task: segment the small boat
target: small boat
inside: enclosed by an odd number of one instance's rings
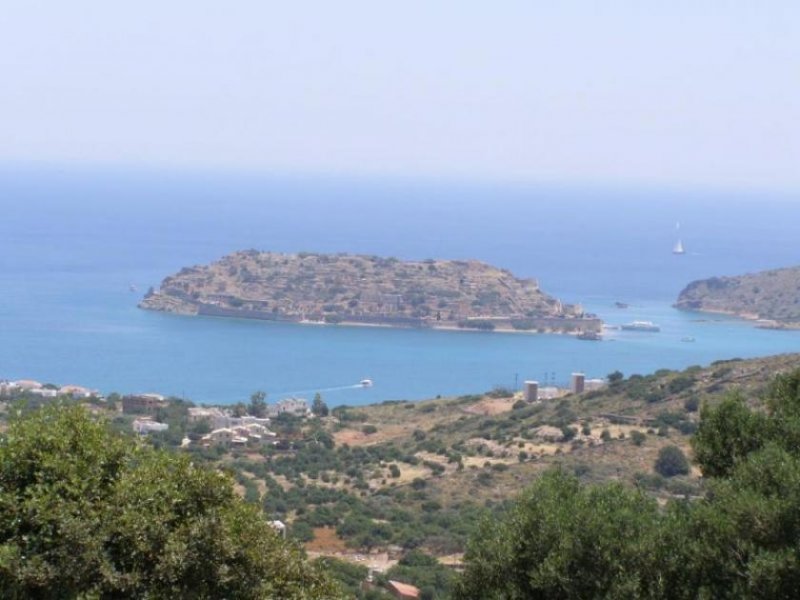
[[[614,304],[615,307],[619,309],[625,309],[629,308],[629,304],[623,302],[617,301]]]
[[[682,338],[681,337],[681,342],[689,343],[694,342],[695,342],[695,338],[690,336],[686,336]]]
[[[138,291],[138,289],[135,284],[130,284],[129,287],[129,291],[132,293],[134,293]]]
[[[374,386],[373,385],[373,381],[370,379],[364,379],[359,382],[360,386],[365,388]]]
[[[633,321],[633,322],[621,325],[621,329],[627,331],[652,332],[657,332],[661,331],[659,326],[650,321]]]

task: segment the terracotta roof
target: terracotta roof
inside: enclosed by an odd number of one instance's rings
[[[420,592],[418,588],[412,585],[392,580],[390,580],[389,583],[395,590],[402,594],[406,596],[415,597],[419,597]]]

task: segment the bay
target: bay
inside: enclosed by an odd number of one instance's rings
[[[795,196],[702,190],[660,190],[599,186],[509,185],[452,182],[109,169],[72,169],[31,166],[0,169],[1,236],[0,241],[0,378],[29,378],[123,392],[156,391],[202,402],[229,403],[247,399],[254,390],[267,390],[270,400],[297,393],[309,397],[319,390],[331,405],[475,393],[532,379],[564,384],[574,370],[599,378],[616,369],[628,374],[800,350],[800,333],[760,330],[736,319],[675,311],[671,306],[681,288],[693,279],[797,264],[800,248],[795,244],[800,207]],[[354,252],[406,258],[477,258],[539,280],[543,289],[569,302],[580,302],[613,325],[641,318],[659,323],[661,333],[612,332],[604,342],[587,342],[564,336],[307,326],[159,314],[138,310],[135,305],[147,287],[185,266],[208,262],[234,250],[250,248],[278,251]],[[670,251],[679,234],[688,254],[675,257]],[[364,377],[375,381],[368,390],[353,386]],[[631,304],[627,310],[614,309],[615,300]]]

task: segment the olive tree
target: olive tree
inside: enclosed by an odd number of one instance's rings
[[[79,407],[49,407],[12,421],[0,440],[0,596],[7,598],[310,598],[337,598],[340,594],[325,576],[307,563],[300,549],[280,538],[256,507],[242,502],[234,492],[232,479],[220,472],[194,465],[188,456],[161,451],[114,432]]]

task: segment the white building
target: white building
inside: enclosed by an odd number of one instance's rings
[[[188,421],[193,424],[205,420],[207,420],[212,429],[219,429],[226,428],[231,426],[231,417],[221,409],[217,408],[193,407],[188,409]]]
[[[279,520],[269,521],[270,526],[278,532],[282,537],[286,538],[286,525],[281,521]]]
[[[148,418],[136,418],[132,424],[133,430],[140,435],[146,435],[153,432],[160,432],[169,430],[169,425],[165,423],[160,423]]]
[[[238,422],[234,424],[250,425],[248,424],[257,424],[266,427],[270,424],[270,419],[266,417],[262,418],[249,415],[237,418],[233,417],[230,418]]]
[[[33,380],[20,380],[11,383],[16,387],[25,391],[29,391],[35,389],[39,389],[43,387],[43,384],[37,381]]]
[[[68,395],[75,399],[97,397],[100,395],[98,391],[75,385],[66,385],[59,388],[58,393],[61,395]]]
[[[594,391],[599,390],[604,388],[607,384],[606,380],[602,379],[592,378],[594,379],[589,379],[585,380],[585,391]]]
[[[300,417],[307,417],[310,413],[308,403],[305,399],[299,398],[288,398],[279,401],[275,404],[268,405],[267,412],[270,416],[274,417],[285,413]]]
[[[16,392],[20,389],[16,383],[10,381],[4,380],[0,382],[0,395],[7,395]]]

